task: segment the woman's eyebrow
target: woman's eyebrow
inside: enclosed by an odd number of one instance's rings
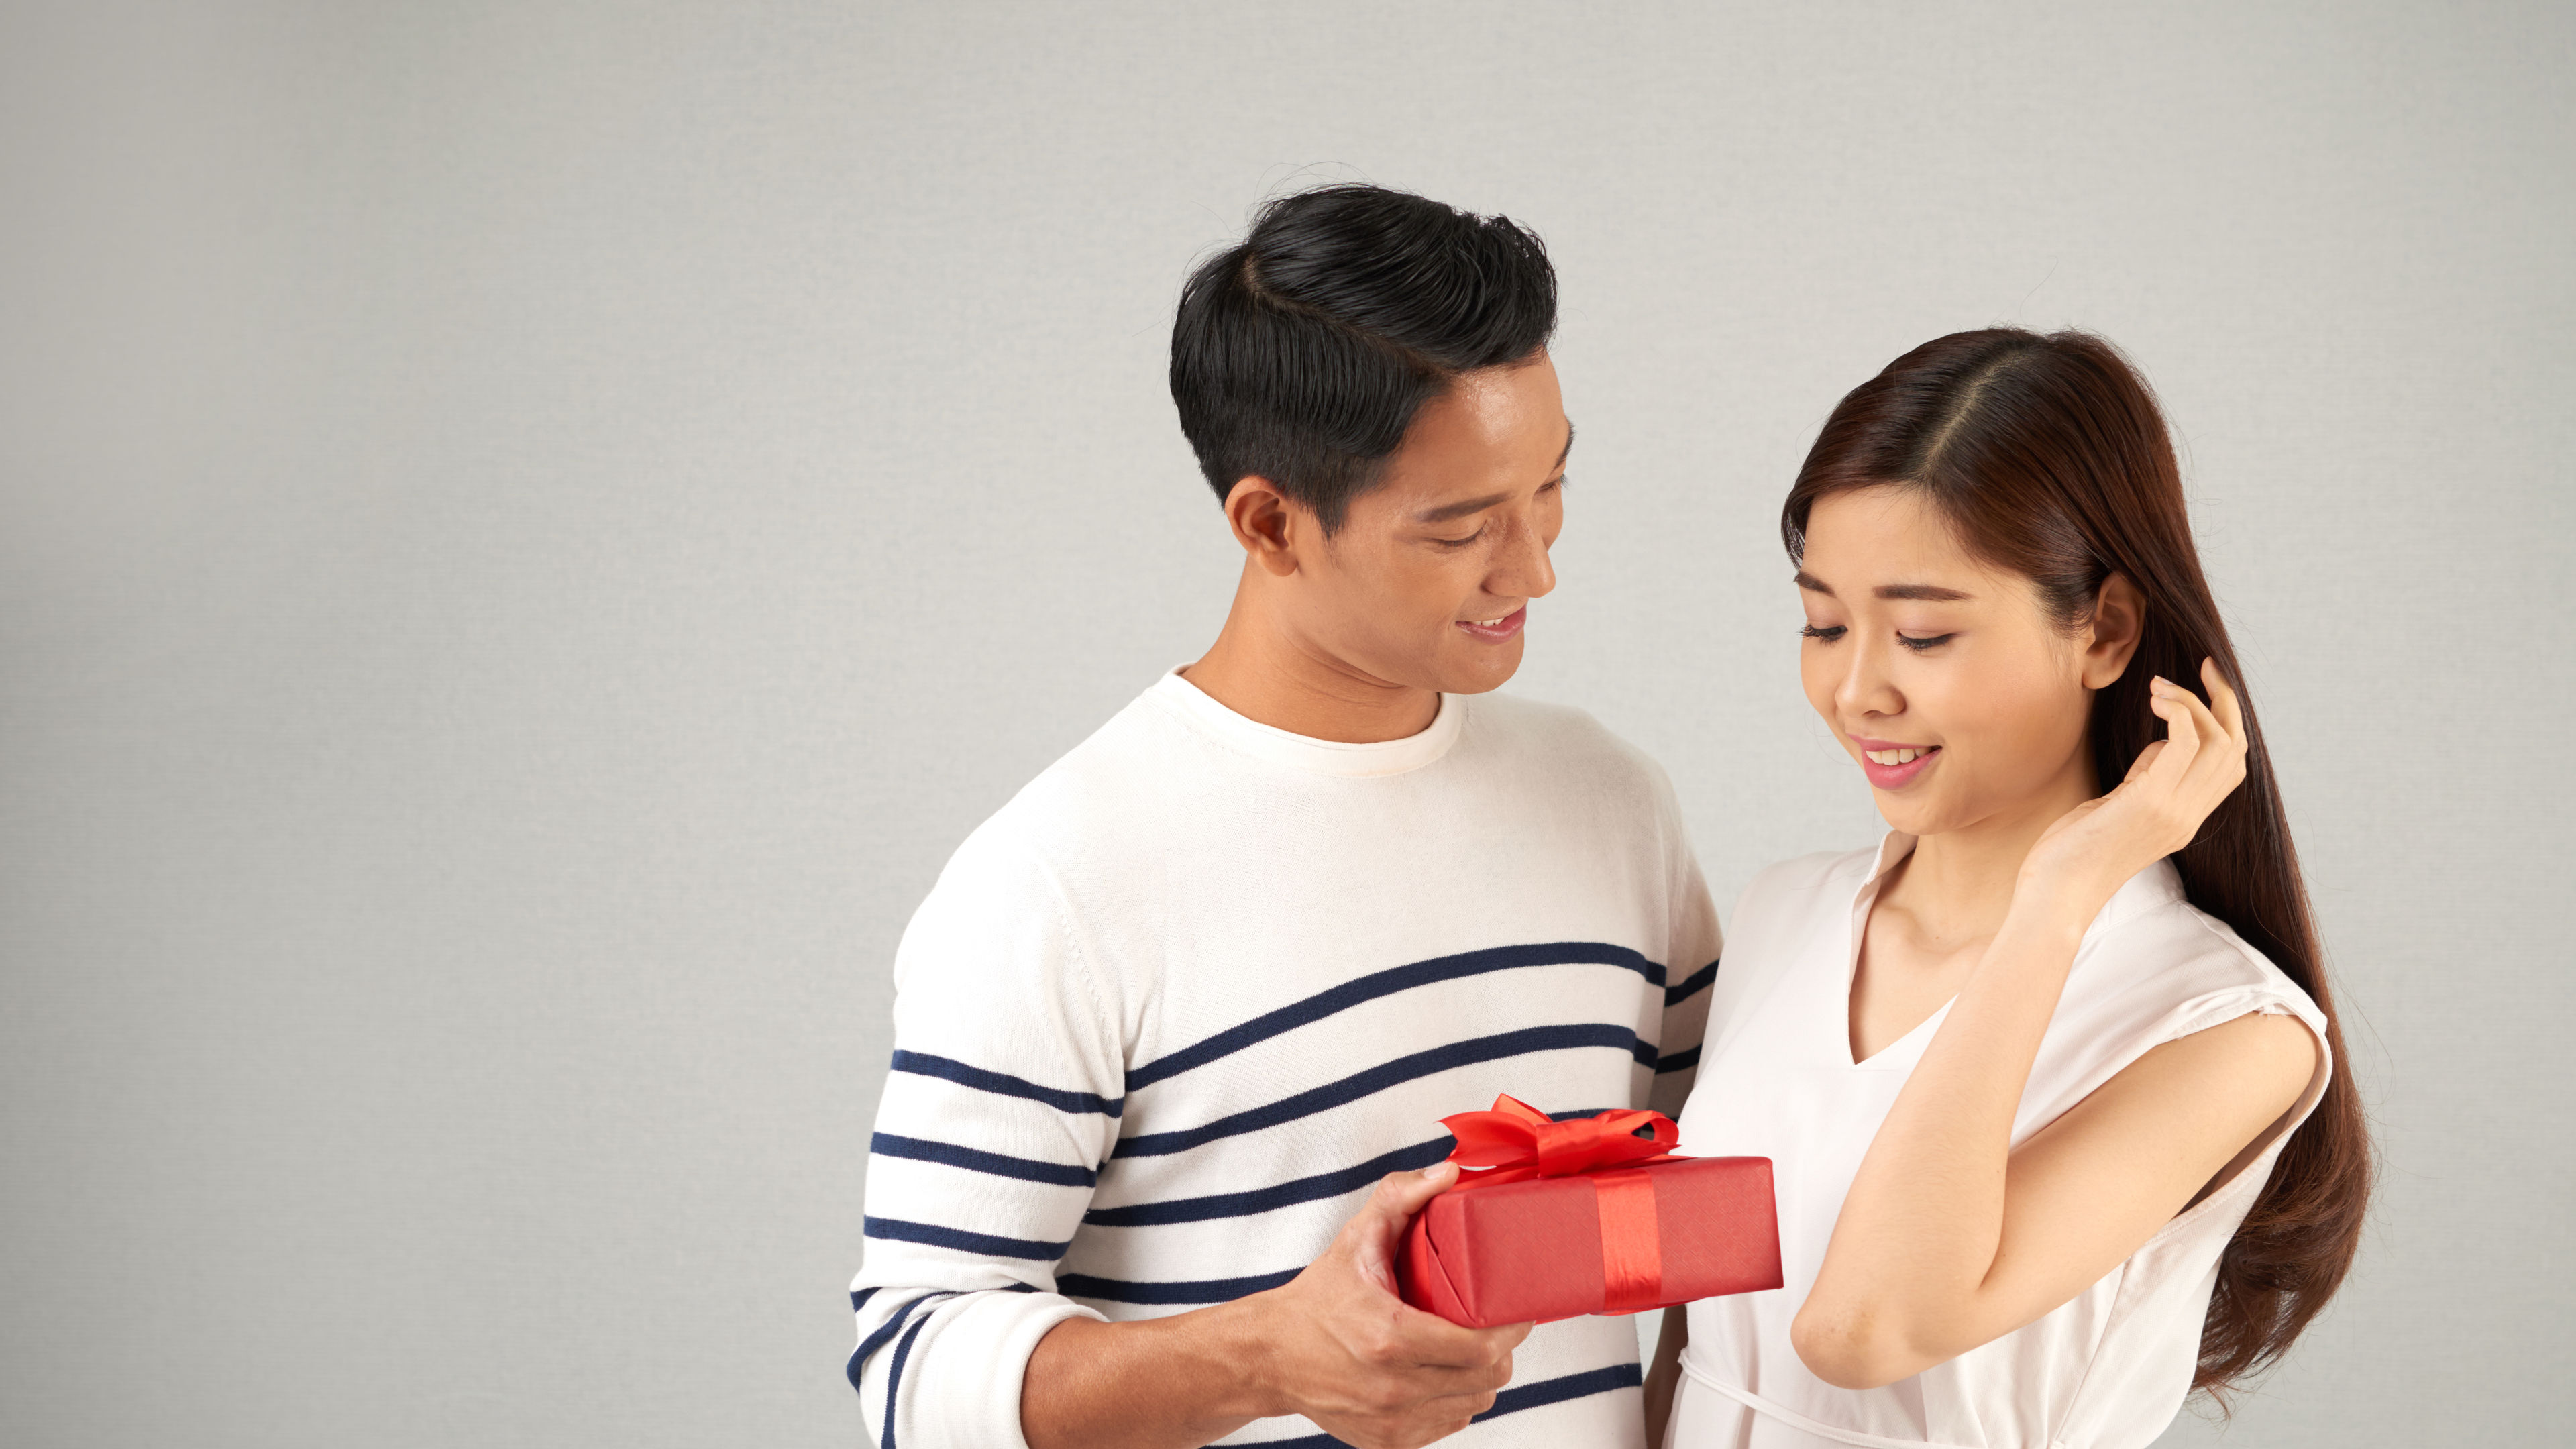
[[[1875,597],[1883,600],[1950,601],[1971,601],[1974,596],[1959,590],[1929,584],[1897,584],[1880,586],[1871,591]],[[1835,598],[1835,592],[1826,582],[1802,570],[1794,575],[1793,582],[1801,589]]]

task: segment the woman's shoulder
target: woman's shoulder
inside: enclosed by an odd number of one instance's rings
[[[2322,1033],[2324,1016],[2298,982],[2223,919],[2191,902],[2170,860],[2144,870],[2115,897],[2089,934],[2068,987],[2123,1004],[2126,1014],[2145,1012],[2161,1018],[2176,1037],[2250,1010],[2275,1010],[2298,1016]]]
[[[1882,847],[1876,844],[1852,850],[1815,852],[1770,864],[1754,874],[1739,898],[1737,913],[1786,910],[1807,913],[1827,902],[1847,911],[1855,892],[1863,884]]]
[[[1851,851],[1814,853],[1778,862],[1759,871],[1744,888],[1725,924],[1725,943],[1719,980],[1726,983],[1730,970],[1739,986],[1752,974],[1765,974],[1804,953],[1820,931],[1838,929],[1847,922],[1856,894],[1867,879],[1879,852],[1876,846]]]

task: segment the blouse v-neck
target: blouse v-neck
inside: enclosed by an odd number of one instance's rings
[[[1857,1055],[1853,1041],[1852,1018],[1859,956],[1865,944],[1866,924],[1887,873],[1911,855],[1918,837],[1892,830],[1882,837],[1876,867],[1856,891],[1848,917],[1840,1000],[1839,1040],[1835,1050],[1838,1064],[1856,1071],[1909,1070],[1955,1002],[1955,992],[1921,1020],[1865,1058]]]

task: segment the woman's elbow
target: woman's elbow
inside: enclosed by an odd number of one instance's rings
[[[1799,1357],[1815,1376],[1837,1387],[1853,1390],[1876,1389],[1913,1375],[1927,1365],[1899,1335],[1863,1312],[1821,1310],[1812,1298],[1793,1320],[1790,1339]]]

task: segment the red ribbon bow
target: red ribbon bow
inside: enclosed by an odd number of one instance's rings
[[[1653,1182],[1641,1168],[1682,1159],[1668,1150],[1679,1145],[1677,1124],[1660,1112],[1622,1109],[1560,1122],[1507,1095],[1499,1095],[1492,1110],[1457,1114],[1441,1119],[1459,1141],[1448,1158],[1462,1168],[1454,1192],[1544,1177],[1581,1177],[1595,1190],[1601,1230],[1605,1314],[1624,1314],[1659,1306],[1663,1302],[1660,1233]]]
[[[1678,1127],[1667,1115],[1651,1111],[1617,1109],[1592,1117],[1557,1121],[1509,1095],[1498,1095],[1492,1110],[1456,1114],[1441,1119],[1459,1142],[1448,1158],[1462,1169],[1455,1191],[1541,1177],[1575,1176],[1614,1168],[1641,1167],[1676,1159],[1670,1150],[1678,1145]]]

